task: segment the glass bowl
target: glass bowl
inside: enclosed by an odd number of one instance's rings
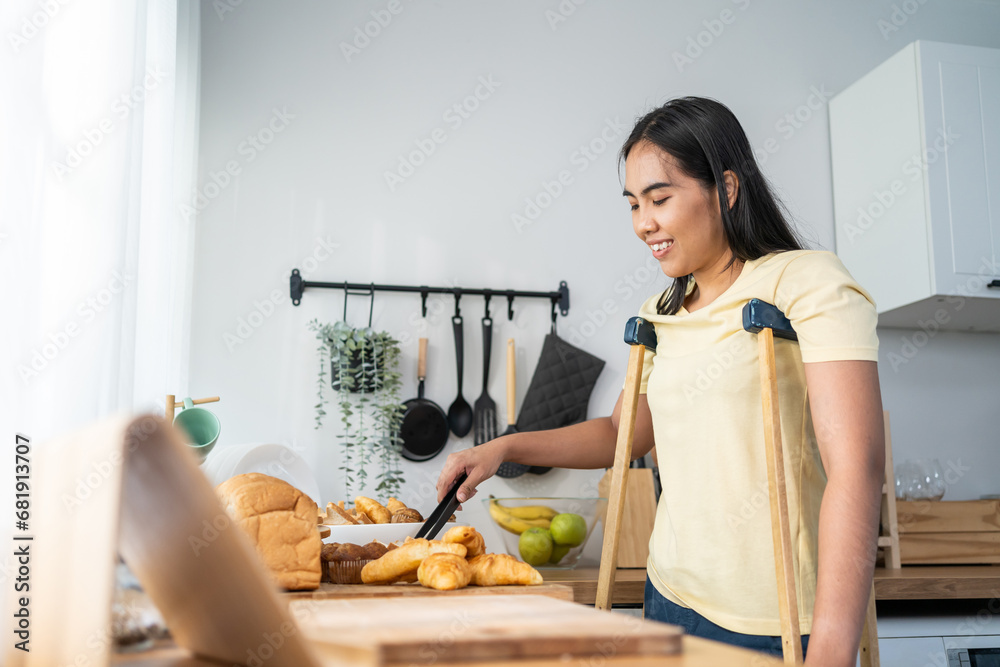
[[[514,498],[490,498],[482,501],[490,516],[495,535],[503,542],[505,552],[524,562],[519,546],[522,532],[531,527],[538,527],[548,531],[553,516],[559,514],[576,514],[583,518],[587,528],[581,542],[569,545],[555,545],[556,553],[542,564],[530,563],[538,569],[573,569],[579,561],[583,551],[598,521],[604,521],[608,499],[599,497],[575,498],[518,497]],[[500,552],[498,548],[490,548],[488,543],[487,551]]]

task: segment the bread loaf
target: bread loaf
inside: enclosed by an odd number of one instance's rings
[[[304,493],[282,480],[259,473],[248,473],[231,478],[217,487],[216,491],[228,514],[250,538],[275,581],[282,588],[289,590],[313,590],[319,587],[321,572],[320,554],[322,543],[316,527],[317,504]]]

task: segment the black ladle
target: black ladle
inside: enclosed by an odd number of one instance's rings
[[[448,413],[449,428],[458,437],[465,437],[472,430],[474,414],[472,407],[465,400],[462,395],[463,377],[463,321],[461,315],[457,314],[452,318],[455,339],[458,395],[449,408]]]

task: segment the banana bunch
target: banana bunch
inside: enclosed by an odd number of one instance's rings
[[[507,507],[500,505],[498,501],[491,496],[489,507],[491,517],[500,527],[509,532],[519,535],[528,529],[534,527],[549,528],[552,518],[559,513],[555,510],[548,507],[539,505],[515,507]]]

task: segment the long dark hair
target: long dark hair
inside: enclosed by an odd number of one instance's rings
[[[716,100],[697,97],[685,97],[672,100],[639,119],[620,152],[620,161],[624,162],[632,148],[644,141],[655,145],[673,157],[685,174],[702,182],[706,188],[715,187],[718,193],[725,237],[733,255],[727,268],[737,260],[753,260],[773,252],[802,249],[803,245],[788,221],[785,210],[760,171],[743,128],[731,110]],[[657,313],[674,315],[683,304],[691,275],[676,278],[657,303]],[[729,208],[723,173],[732,170],[738,178],[737,196],[733,206]]]

